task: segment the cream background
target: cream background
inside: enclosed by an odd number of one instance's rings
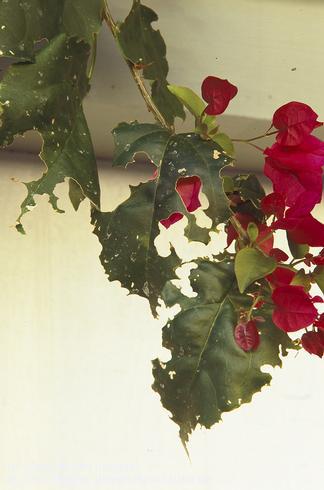
[[[108,283],[99,262],[100,246],[89,225],[87,202],[76,214],[66,198],[67,186],[63,183],[58,190],[66,214],[55,214],[43,198],[39,198],[37,207],[25,217],[26,236],[19,235],[12,226],[18,213],[18,206],[25,194],[24,187],[10,179],[30,180],[40,175],[41,167],[27,156],[15,156],[1,153],[0,180],[0,197],[2,213],[0,220],[1,241],[0,411],[0,488],[4,490],[182,490],[228,489],[299,490],[321,486],[324,395],[323,390],[324,361],[301,352],[286,359],[284,370],[275,369],[272,387],[255,396],[252,404],[224,417],[224,422],[209,431],[197,429],[189,446],[192,462],[188,461],[177,436],[177,427],[170,421],[157,396],[150,388],[152,381],[150,360],[159,355],[166,359],[167,354],[160,349],[160,328],[164,322],[152,320],[146,301],[129,295],[115,283]],[[146,176],[131,170],[127,175],[103,165],[101,171],[104,209],[109,209],[128,195],[127,182],[137,183]]]

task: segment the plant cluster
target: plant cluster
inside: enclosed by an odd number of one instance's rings
[[[57,184],[69,178],[71,202],[76,210],[86,197],[91,203],[91,221],[102,246],[101,261],[109,280],[118,282],[131,293],[147,298],[155,317],[159,305],[179,307],[162,330],[163,344],[170,352],[170,360],[153,360],[154,389],[180,429],[180,436],[185,446],[197,423],[208,428],[221,419],[222,414],[251,401],[253,395],[270,382],[272,376],[262,370],[263,365],[280,366],[289,349],[303,349],[322,358],[324,351],[324,316],[317,311],[323,297],[312,293],[313,284],[324,291],[324,226],[311,213],[322,200],[322,169],[324,162],[324,142],[311,134],[321,123],[312,108],[301,102],[289,102],[275,111],[271,126],[265,134],[242,141],[233,139],[220,130],[217,116],[223,113],[239,91],[234,84],[215,76],[208,76],[202,81],[201,97],[188,88],[169,84],[165,44],[161,35],[151,24],[157,20],[156,13],[136,0],[124,22],[115,23],[105,0],[61,0],[56,2],[35,0],[1,0],[0,5],[0,55],[8,59],[8,67],[2,76],[0,87],[0,144],[5,147],[11,144],[15,136],[30,130],[38,131],[44,141],[40,156],[47,168],[39,180],[26,183],[27,192],[16,227],[23,233],[22,216],[35,206],[35,197],[46,193],[54,210],[61,212],[54,192]],[[97,35],[103,21],[108,25],[147,106],[155,119],[155,123],[122,122],[112,131],[115,141],[114,165],[127,168],[139,153],[145,153],[156,169],[151,179],[130,189],[130,196],[113,211],[106,212],[100,208],[100,189],[95,156],[82,104],[89,90],[95,59]],[[186,296],[177,285],[177,271],[184,264],[171,242],[169,256],[163,257],[158,253],[156,242],[162,231],[182,220],[185,224],[184,232],[187,240],[209,244],[212,234],[226,232],[227,245],[221,253],[216,252],[209,258],[199,257],[193,263],[189,278],[195,295]],[[256,175],[234,174],[234,144],[241,142],[253,146],[265,156],[264,174],[272,182],[273,192],[266,194]],[[175,117],[186,118],[185,108],[193,118],[192,132],[182,133],[175,132]],[[210,223],[209,228],[198,225],[195,212],[202,207],[202,193],[208,202],[203,210]],[[278,230],[287,235],[290,255],[276,246]],[[275,142],[263,150],[254,141],[274,136]],[[299,338],[289,336],[289,332],[299,332]]]

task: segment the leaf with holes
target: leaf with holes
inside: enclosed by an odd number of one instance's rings
[[[0,2],[0,17],[1,21],[0,38],[0,55],[22,60],[34,60],[35,48],[35,43],[45,39],[50,40],[60,33],[64,33],[71,37],[75,36],[91,45],[94,41],[94,36],[99,30],[102,22],[103,0],[77,0],[57,0],[53,1],[31,0],[23,2],[19,0],[11,0]]]
[[[13,65],[6,73],[0,84],[0,106],[2,110],[0,117],[0,145],[4,146],[10,144],[16,135],[32,129],[38,130],[44,141],[40,156],[48,169],[39,180],[26,184],[28,193],[22,205],[17,227],[23,231],[20,219],[35,203],[35,195],[47,194],[54,209],[58,210],[57,199],[54,193],[55,186],[69,176],[77,182],[83,193],[98,208],[100,201],[97,169],[91,140],[81,104],[90,86],[86,74],[89,49],[87,44],[68,38],[63,33],[55,38],[36,55],[35,63]]]
[[[119,24],[118,29],[118,40],[125,57],[134,65],[140,69],[142,68],[144,79],[152,81],[152,97],[156,105],[168,123],[173,124],[175,117],[185,118],[185,115],[182,104],[168,89],[167,75],[169,70],[168,63],[166,59],[166,45],[161,35],[160,31],[153,29],[151,24],[159,19],[157,15],[152,9],[141,4],[139,0],[134,0],[132,8],[125,21]]]
[[[261,370],[263,365],[281,366],[280,349],[285,356],[294,345],[287,335],[274,326],[267,310],[261,309],[259,314],[267,320],[257,325],[260,336],[260,344],[255,351],[245,352],[237,345],[234,336],[234,331],[238,318],[230,297],[240,295],[235,289],[235,276],[231,263],[215,263],[199,261],[197,269],[193,270],[190,277],[192,286],[197,295],[194,299],[184,296],[174,287],[166,287],[167,305],[179,304],[182,310],[163,328],[163,345],[171,351],[171,358],[166,364],[156,358],[153,362],[153,370],[154,380],[153,389],[159,393],[163,406],[171,412],[173,421],[179,425],[181,439],[184,444],[188,441],[188,437],[198,424],[209,428],[215,423],[220,421],[223,413],[230,411],[251,400],[253,395],[270,382],[271,376]]]
[[[178,181],[182,182],[185,177],[198,176],[202,184],[202,190],[208,199],[209,205],[205,212],[212,219],[214,228],[221,222],[226,222],[230,214],[226,197],[223,191],[221,178],[219,174],[223,167],[231,161],[214,142],[202,140],[198,135],[190,134],[171,135],[162,130],[154,131],[152,125],[140,125],[123,123],[114,130],[116,146],[116,158],[119,166],[124,158],[124,167],[132,160],[135,152],[145,152],[157,167],[158,173],[156,179],[132,188],[130,198],[119,205],[115,211],[106,213],[94,211],[93,218],[96,233],[103,247],[101,261],[110,280],[117,280],[132,293],[147,297],[150,301],[152,310],[155,311],[160,292],[166,281],[174,276],[174,270],[182,262],[171,247],[170,257],[162,258],[158,254],[154,243],[161,230],[160,222],[168,218],[175,213],[181,213],[189,219],[185,233],[190,240],[199,240],[206,243],[209,239],[208,229],[198,227],[194,216],[189,212],[176,189]],[[153,146],[149,135],[153,135],[157,143]],[[213,159],[214,151],[218,151],[218,159]],[[130,141],[129,146],[125,149],[125,141]],[[161,140],[165,140],[165,146],[163,150]],[[138,142],[133,135],[139,135]]]

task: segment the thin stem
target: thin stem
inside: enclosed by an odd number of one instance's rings
[[[247,243],[249,240],[249,238],[246,232],[237,218],[233,215],[230,217],[230,221],[236,231],[241,239],[245,242]]]
[[[147,106],[148,111],[152,113],[157,122],[163,127],[170,131],[174,130],[165,120],[163,116],[159,110],[154,103],[149,93],[139,72],[131,61],[127,59],[123,56],[130,70],[138,88]],[[111,31],[113,36],[116,41],[118,40],[118,33],[119,29],[113,18],[109,8],[107,0],[104,0],[104,19],[107,25]]]
[[[266,132],[265,134],[257,136],[252,138],[246,139],[232,139],[232,141],[237,142],[242,142],[247,143],[261,139],[267,136],[270,136],[278,133],[278,131],[274,131],[270,132]]]

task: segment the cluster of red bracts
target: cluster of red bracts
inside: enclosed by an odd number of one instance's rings
[[[304,244],[315,247],[324,247],[324,225],[314,218],[311,213],[316,204],[320,203],[322,198],[322,168],[324,164],[324,142],[310,134],[313,129],[323,124],[317,121],[317,115],[308,105],[297,102],[291,102],[277,109],[273,117],[273,126],[278,129],[277,140],[271,147],[265,150],[266,159],[264,170],[265,175],[272,181],[274,192],[264,198],[261,204],[262,209],[265,214],[274,216],[274,221],[271,226],[272,230],[281,229],[287,230],[292,241],[298,244]],[[301,341],[303,347],[310,353],[323,357],[324,349],[323,314],[320,318],[314,303],[324,301],[321,297],[311,297],[302,286],[290,285],[296,273],[289,269],[278,267],[268,279],[274,288],[272,295],[272,299],[275,306],[273,313],[273,321],[280,328],[287,332],[293,332],[314,324],[314,330],[303,334]],[[319,255],[306,254],[304,262],[307,266],[324,264],[324,248]]]
[[[272,182],[274,192],[263,200],[262,208],[266,215],[273,214],[276,219],[272,225],[272,229],[283,229],[288,231],[291,239],[298,244],[305,244],[315,247],[324,247],[324,225],[314,218],[311,213],[316,204],[320,203],[322,198],[322,168],[324,164],[324,142],[310,134],[313,129],[321,125],[317,120],[317,115],[308,105],[298,102],[291,102],[277,109],[273,117],[273,126],[278,129],[277,140],[273,145],[264,151],[266,157],[264,169],[264,173]]]

